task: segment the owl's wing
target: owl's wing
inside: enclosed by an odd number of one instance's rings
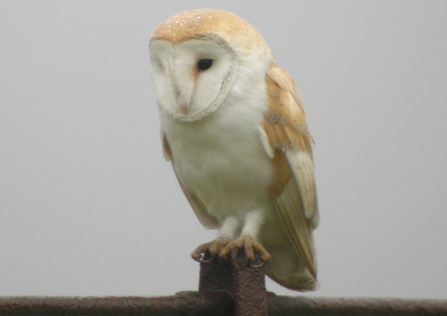
[[[269,156],[273,153],[272,161],[276,176],[275,180],[271,188],[271,193],[274,199],[277,211],[287,234],[296,251],[302,259],[312,276],[316,279],[316,259],[312,236],[312,231],[317,227],[319,219],[314,178],[314,167],[312,159],[312,139],[305,122],[306,113],[301,103],[297,86],[288,73],[275,64],[268,71],[266,77],[268,100],[268,107],[263,125],[264,137],[263,143]]]
[[[186,189],[185,189],[183,185],[178,177],[174,164],[172,163],[173,168],[181,188],[199,220],[203,226],[210,229],[219,227],[219,224],[216,218],[215,218],[208,213],[206,207],[196,195]],[[171,152],[168,141],[164,134],[161,134],[162,140],[163,150],[163,154],[166,160],[173,162],[172,152]]]

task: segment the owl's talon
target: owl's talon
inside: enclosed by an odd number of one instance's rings
[[[212,261],[213,259],[213,257],[211,257],[207,260],[203,259],[203,258],[199,260],[201,263],[207,263]]]
[[[199,262],[203,262],[202,261],[205,256],[205,254],[208,250],[210,246],[211,242],[202,244],[199,246],[191,253],[191,257],[195,260]]]
[[[267,261],[270,259],[270,255],[262,245],[254,240],[251,236],[243,235],[241,237],[233,241],[228,244],[220,251],[219,256],[224,259],[228,259],[228,255],[232,249],[237,248],[244,248],[247,258],[250,263],[254,261],[255,257],[255,252],[259,253],[259,257],[262,263],[258,265],[257,263],[254,267],[259,267],[263,265]]]
[[[265,266],[265,261],[261,261],[260,263],[256,264],[254,264],[250,263],[250,266],[254,268],[258,268],[263,266],[264,264]]]
[[[213,261],[214,257],[209,254],[209,252],[203,252],[202,254],[201,252],[201,256],[202,257],[198,258],[193,257],[193,259],[201,263],[207,263]]]
[[[214,240],[207,243],[202,244],[195,249],[191,254],[191,257],[195,260],[199,262],[204,262],[204,263],[212,261],[214,257],[220,253],[222,248],[226,246],[232,240],[224,236],[220,236]]]

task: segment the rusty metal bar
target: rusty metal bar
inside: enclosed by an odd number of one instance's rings
[[[211,292],[207,293],[189,292],[181,292],[173,296],[149,297],[0,297],[0,315],[102,315],[168,315],[172,316],[179,315],[234,315],[234,303],[230,296],[223,292]]]
[[[178,316],[182,315],[195,316],[203,315],[266,316],[282,316],[291,315],[314,316],[320,315],[331,316],[358,316],[363,315],[374,316],[378,315],[399,316],[447,316],[447,300],[419,299],[410,300],[406,299],[384,298],[331,298],[298,296],[294,297],[284,296],[278,296],[273,293],[265,291],[263,267],[249,264],[243,251],[234,251],[229,261],[223,261],[216,258],[208,262],[201,263],[199,291],[180,292],[173,296],[149,297],[0,297],[0,316],[9,315],[30,315],[34,316],[55,315],[104,315],[108,316],[117,315],[131,315]]]
[[[386,298],[338,298],[316,297],[299,297],[277,296],[273,294],[268,299],[268,305],[269,315],[274,316],[297,315],[315,316],[319,315],[336,316],[334,315],[359,316],[367,315],[370,316],[424,316],[426,315],[447,316],[447,300],[423,299],[408,299]]]
[[[173,296],[153,297],[0,297],[0,315],[110,315],[191,315],[235,315],[235,305],[230,296],[223,292],[217,291],[207,292],[180,292]],[[356,316],[364,315],[373,316],[379,315],[396,316],[423,316],[427,315],[436,316],[447,316],[447,300],[420,299],[362,298],[333,298],[296,296],[298,297],[277,296],[272,293],[268,293],[267,297],[268,315],[275,316],[295,315]]]

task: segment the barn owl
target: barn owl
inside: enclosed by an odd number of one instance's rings
[[[255,28],[234,14],[220,10],[204,9],[187,11],[173,16],[158,25],[149,42],[151,70],[159,107],[163,152],[166,159],[171,162],[183,192],[204,227],[218,230],[217,239],[199,246],[191,254],[198,261],[211,257],[227,258],[232,248],[243,247],[250,263],[255,259],[255,253],[259,253],[269,277],[286,288],[302,291],[314,290],[318,287],[316,260],[312,231],[317,227],[319,219],[317,205],[312,154],[313,142],[305,121],[306,113],[301,102],[298,89],[292,77],[278,65],[269,47]]]

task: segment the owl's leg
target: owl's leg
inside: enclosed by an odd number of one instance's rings
[[[202,262],[211,260],[212,258],[220,253],[224,247],[228,245],[234,238],[236,231],[240,226],[239,221],[234,217],[229,217],[224,220],[222,225],[219,231],[218,237],[214,240],[207,243],[202,244],[195,249],[191,254],[192,258],[197,261]]]
[[[264,262],[269,261],[270,255],[262,245],[258,242],[255,239],[258,234],[264,218],[264,214],[262,210],[256,210],[247,214],[241,236],[237,239],[230,242],[220,251],[219,256],[226,259],[233,248],[239,248],[244,247],[245,252],[248,260],[252,262],[255,258],[255,251],[260,254],[260,259]]]

